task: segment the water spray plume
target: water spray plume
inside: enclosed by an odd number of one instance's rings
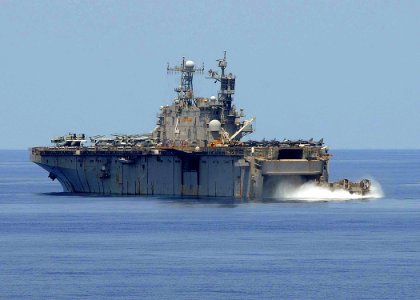
[[[353,194],[346,190],[342,189],[337,189],[333,190],[327,187],[317,185],[315,182],[308,182],[304,183],[298,178],[283,179],[278,181],[276,185],[274,186],[272,194],[273,198],[290,200],[311,201],[340,201],[356,199],[370,199],[383,197],[383,193],[380,184],[374,180],[370,180],[372,184],[370,192],[364,195],[353,193]]]

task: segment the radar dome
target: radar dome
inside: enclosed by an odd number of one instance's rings
[[[193,67],[194,69],[194,62],[190,60],[187,60],[185,63],[185,67],[188,68],[192,69]]]
[[[212,132],[219,132],[221,128],[221,124],[220,121],[216,120],[211,120],[209,123],[209,130]]]
[[[216,96],[211,96],[210,99],[212,101],[216,101]]]

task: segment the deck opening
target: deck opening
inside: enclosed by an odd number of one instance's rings
[[[278,159],[302,159],[303,155],[303,149],[297,148],[293,149],[279,149]]]

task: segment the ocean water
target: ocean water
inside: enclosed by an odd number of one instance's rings
[[[0,151],[0,299],[7,299],[250,299],[420,299],[420,151],[409,150],[387,151],[335,151],[330,167],[331,179],[348,178],[352,179],[371,178],[382,192],[374,198],[357,199],[325,197],[320,192],[311,197],[311,190],[305,192],[304,197],[246,202],[229,199],[208,199],[153,197],[106,197],[63,194],[59,183],[48,180],[46,171],[29,162],[27,151]]]

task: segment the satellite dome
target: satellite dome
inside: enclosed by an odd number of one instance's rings
[[[216,99],[216,96],[211,96],[210,99],[212,101],[216,101],[217,97]]]
[[[209,122],[209,130],[212,132],[219,132],[221,128],[221,124],[220,121],[214,119]]]
[[[185,63],[185,67],[190,69],[194,68],[194,62],[191,60],[187,60]]]

